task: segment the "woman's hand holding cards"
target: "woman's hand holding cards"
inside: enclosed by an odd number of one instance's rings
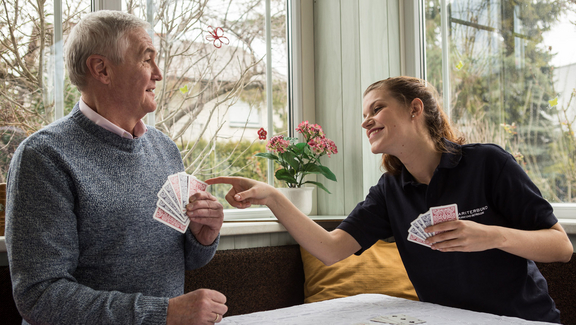
[[[469,252],[482,251],[494,248],[498,248],[500,243],[505,240],[498,227],[484,225],[468,220],[460,220],[459,217],[457,204],[451,204],[447,205],[432,207],[426,212],[421,214],[412,222],[408,234],[409,241],[429,247],[434,250],[445,252],[457,251],[464,252]]]
[[[436,235],[430,237],[425,240],[426,243],[430,244],[432,249],[444,252],[460,251],[461,252],[473,252],[482,251],[499,247],[498,243],[504,239],[497,227],[484,225],[468,220],[455,220],[437,224],[430,226],[424,230],[428,233],[436,233]]]

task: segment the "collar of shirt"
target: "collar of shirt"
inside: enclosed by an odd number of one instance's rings
[[[80,110],[86,117],[92,121],[97,125],[124,138],[133,139],[140,137],[147,132],[147,128],[143,121],[140,119],[134,128],[134,136],[125,130],[118,126],[114,124],[99,114],[91,108],[80,98],[79,102],[79,106]]]
[[[462,155],[462,146],[447,140],[443,139],[447,148],[447,152],[442,153],[441,159],[439,164],[437,170],[441,168],[452,168],[456,167],[459,163],[461,159]],[[409,184],[416,186],[419,184],[403,165],[402,170],[400,177],[402,188]]]

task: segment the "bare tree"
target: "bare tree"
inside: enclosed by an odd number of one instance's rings
[[[183,1],[162,0],[155,3],[154,41],[157,45],[159,53],[159,64],[165,76],[157,92],[158,108],[156,114],[156,127],[166,133],[181,146],[182,155],[187,164],[187,171],[211,174],[215,170],[214,165],[220,166],[227,163],[225,159],[208,166],[206,158],[214,150],[216,142],[219,138],[219,132],[226,122],[222,117],[250,90],[260,92],[264,90],[266,68],[263,60],[264,54],[255,47],[263,43],[264,31],[264,3],[260,0],[235,0],[209,1],[205,0]],[[273,32],[277,39],[285,37],[285,10],[281,1],[276,1],[279,8],[273,17],[275,22]],[[144,17],[146,7],[130,0],[126,5],[128,11]],[[254,111],[261,108],[264,96],[254,95],[261,100],[252,102]],[[194,139],[190,138],[190,128],[195,128]],[[207,137],[209,141],[199,141]],[[214,130],[208,131],[209,126]]]
[[[226,113],[241,99],[249,102],[253,110],[258,110],[263,106],[266,68],[261,46],[264,35],[264,3],[260,0],[160,0],[155,2],[155,8],[146,8],[146,1],[136,0],[126,0],[124,6],[125,10],[144,19],[152,12],[154,18],[152,36],[159,54],[158,62],[164,76],[163,81],[157,84],[156,97],[158,105],[155,126],[168,135],[179,145],[188,171],[193,172],[212,173],[218,170],[226,169],[227,159],[208,164],[207,158],[214,149],[220,130],[225,124]],[[53,121],[54,103],[51,86],[54,64],[54,42],[53,9],[43,0],[0,0],[0,79],[4,81],[0,85],[0,132],[4,135],[1,152],[9,163],[9,156],[21,134],[28,135]],[[64,38],[82,15],[90,11],[89,0],[63,0],[63,26]],[[275,0],[273,18],[273,36],[281,45],[285,44],[285,3]],[[66,81],[65,86],[65,104],[68,112],[79,99],[79,92]],[[4,164],[0,181],[4,178],[8,164]]]

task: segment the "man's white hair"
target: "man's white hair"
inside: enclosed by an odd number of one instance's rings
[[[128,34],[135,29],[142,28],[146,30],[150,28],[149,23],[133,15],[121,11],[101,10],[86,15],[71,31],[64,47],[65,61],[71,83],[77,87],[81,92],[86,85],[86,77],[88,70],[86,63],[88,57],[94,54],[98,54],[104,56],[110,60],[115,64],[119,64],[123,63],[123,57],[129,45]]]

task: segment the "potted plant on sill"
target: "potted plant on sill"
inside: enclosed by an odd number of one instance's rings
[[[280,168],[276,170],[275,175],[276,179],[286,182],[288,188],[279,188],[303,213],[309,214],[312,207],[312,195],[313,187],[304,187],[303,184],[312,184],[317,186],[326,192],[330,193],[328,189],[321,183],[316,181],[307,180],[306,176],[312,174],[321,175],[332,181],[337,181],[333,172],[327,167],[322,165],[320,158],[325,155],[330,156],[337,153],[337,147],[334,142],[326,137],[320,125],[316,124],[311,124],[307,121],[298,124],[300,125],[295,130],[304,136],[304,142],[298,142],[298,138],[285,137],[282,135],[276,135],[269,140],[266,146],[270,152],[266,153],[259,153],[254,156],[263,157],[272,160],[279,164]],[[259,132],[261,140],[265,136],[262,128]]]

